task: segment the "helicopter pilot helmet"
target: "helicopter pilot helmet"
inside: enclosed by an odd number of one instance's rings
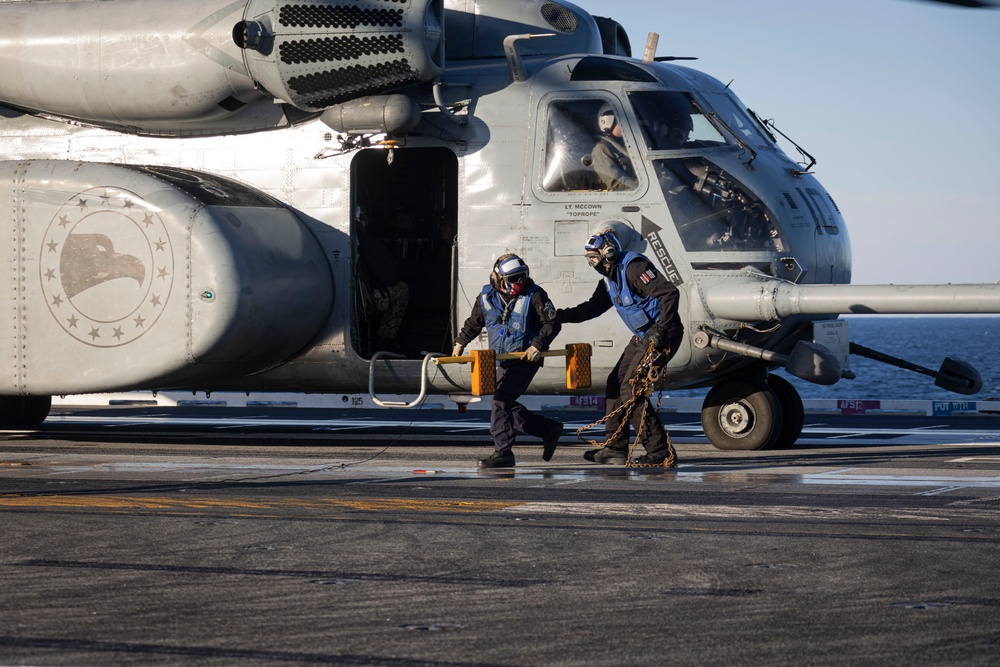
[[[671,110],[671,112],[667,114],[666,123],[668,126],[680,128],[690,133],[693,129],[693,122],[690,114],[681,111]]]
[[[598,115],[598,129],[604,134],[610,134],[613,130],[617,122],[614,109],[609,102],[604,102],[601,106]]]
[[[529,269],[526,263],[516,254],[508,253],[498,258],[491,274],[491,285],[495,290],[508,295],[519,295],[527,285],[529,277]]]
[[[681,148],[688,140],[689,136],[693,129],[693,122],[690,114],[670,108],[661,120],[657,124],[657,132],[659,136],[659,148]]]

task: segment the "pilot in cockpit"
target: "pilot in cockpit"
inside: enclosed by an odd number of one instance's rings
[[[656,123],[656,150],[674,150],[682,148],[688,140],[693,127],[691,116],[685,113],[673,112]]]
[[[610,103],[601,104],[598,116],[598,125],[601,135],[591,155],[592,165],[604,187],[609,190],[629,190],[637,188],[638,180],[623,141],[621,128]]]

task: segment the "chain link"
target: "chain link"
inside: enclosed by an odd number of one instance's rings
[[[650,407],[649,397],[655,389],[655,385],[659,378],[659,368],[652,362],[658,352],[651,344],[644,354],[635,375],[627,381],[632,387],[632,396],[613,411],[591,424],[582,427],[575,432],[581,441],[587,442],[599,448],[605,447],[619,436],[623,428],[628,428],[634,408],[638,400],[644,400],[643,410],[635,439],[627,454],[625,467],[639,468],[644,467],[674,467],[676,463],[676,453],[665,426],[664,431],[669,454],[662,463],[652,464],[636,463],[632,456],[641,439],[641,434],[646,422],[646,412]],[[626,411],[617,428],[603,443],[583,437],[583,433],[603,424],[622,411]],[[659,392],[657,400],[656,414],[659,414],[663,392]]]

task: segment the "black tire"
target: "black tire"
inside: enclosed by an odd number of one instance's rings
[[[774,449],[788,448],[794,445],[801,433],[804,426],[804,407],[800,395],[792,384],[783,377],[772,374],[768,376],[768,385],[774,393],[780,405],[782,414],[782,420],[777,439],[770,447]]]
[[[779,437],[782,420],[781,407],[775,394],[764,381],[749,376],[722,381],[710,390],[703,404],[701,420],[703,428],[710,442],[717,448],[723,450],[760,450],[771,446]]]
[[[24,427],[36,427],[42,424],[50,412],[52,399],[51,396],[28,396],[23,398],[22,409],[18,425]]]
[[[51,396],[0,396],[0,427],[7,428],[31,428],[39,426],[48,416],[51,406]]]
[[[11,428],[17,425],[23,410],[23,397],[19,396],[0,396],[0,428]]]

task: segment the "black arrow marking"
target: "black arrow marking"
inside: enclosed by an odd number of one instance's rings
[[[676,286],[682,285],[683,281],[681,275],[662,241],[660,234],[662,228],[657,225],[646,217],[642,215],[641,224],[641,233],[648,243],[650,248],[662,267],[664,274],[670,282]]]

